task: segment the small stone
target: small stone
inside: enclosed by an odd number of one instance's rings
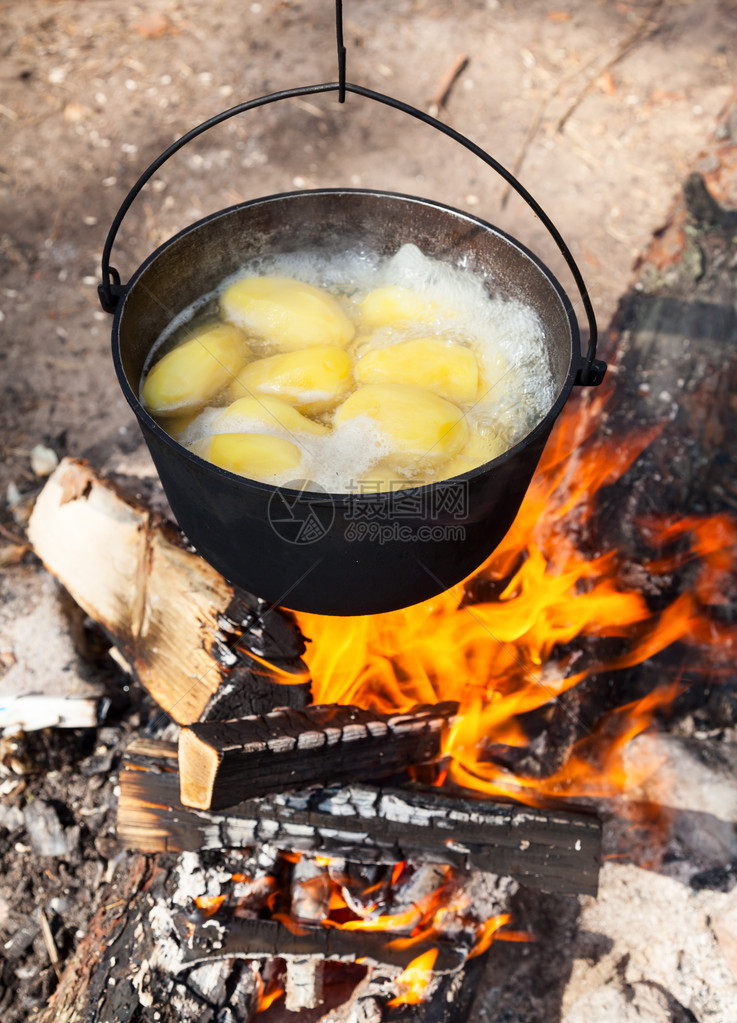
[[[120,852],[120,846],[117,840],[114,836],[96,836],[94,843],[96,849],[101,858],[107,861],[113,860]]]
[[[14,481],[8,483],[6,490],[6,502],[9,508],[12,508],[23,500],[23,496]]]
[[[17,807],[0,804],[0,827],[12,832],[23,826],[24,821],[23,814]]]
[[[75,102],[70,102],[65,105],[63,112],[64,119],[69,123],[76,124],[82,122],[89,116],[91,111],[82,104]]]
[[[55,810],[51,805],[40,799],[36,799],[24,808],[24,821],[32,849],[37,855],[55,857],[66,857],[68,850],[67,839]]]
[[[59,458],[54,450],[42,444],[38,444],[32,450],[30,455],[31,467],[34,473],[40,477],[47,477],[55,470],[59,463]]]
[[[22,494],[15,483],[11,480],[6,489],[6,504],[11,513],[14,520],[18,525],[25,525],[30,517],[34,502],[34,498],[33,494]]]

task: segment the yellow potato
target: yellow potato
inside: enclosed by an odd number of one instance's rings
[[[479,374],[475,356],[470,349],[431,338],[419,338],[401,342],[388,347],[368,351],[356,364],[356,378],[361,384],[386,383],[411,383],[427,389],[448,400],[461,404],[473,401],[477,394]]]
[[[230,285],[222,295],[221,306],[224,317],[251,333],[272,343],[282,351],[293,351],[318,345],[345,346],[354,336],[355,328],[335,299],[326,292],[300,281],[282,277],[247,277]]]
[[[460,451],[468,436],[468,426],[461,412],[455,405],[423,388],[404,384],[372,384],[361,387],[346,399],[336,412],[335,421],[337,425],[359,416],[367,416],[375,421],[379,430],[387,440],[391,449],[391,459],[398,465],[409,465],[415,462],[439,462]]]
[[[254,361],[243,368],[229,387],[228,395],[232,401],[255,392],[281,398],[301,410],[310,413],[322,412],[336,404],[345,394],[352,384],[352,361],[345,351],[334,346],[320,346],[276,355]]]
[[[469,471],[490,461],[502,454],[508,447],[507,443],[495,434],[481,435],[477,433],[473,433],[465,447],[442,468],[442,478],[447,479]]]
[[[152,413],[159,416],[183,413],[200,407],[224,388],[245,363],[249,353],[243,332],[231,324],[220,324],[200,332],[166,354],[150,370],[142,387],[141,400]]]
[[[264,429],[299,435],[325,436],[329,433],[328,428],[307,418],[286,402],[277,397],[265,396],[240,398],[214,417],[210,425],[211,433],[238,433],[259,432]]]
[[[369,329],[392,326],[399,321],[429,322],[441,312],[441,307],[418,292],[408,288],[399,286],[386,286],[372,290],[360,304],[360,315],[363,326]]]
[[[297,469],[301,461],[301,452],[297,446],[284,438],[272,435],[249,433],[228,433],[215,435],[196,442],[191,449],[197,455],[224,469],[265,483],[286,471]]]
[[[381,492],[392,492],[413,487],[428,482],[424,475],[420,478],[404,478],[391,463],[391,459],[381,461],[372,467],[364,476],[355,483],[352,489],[354,493],[363,494],[369,494]]]

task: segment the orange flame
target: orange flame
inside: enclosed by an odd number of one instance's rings
[[[498,914],[486,920],[479,928],[479,936],[473,948],[469,954],[468,959],[483,954],[491,945],[499,929],[509,922],[511,918],[510,914]]]
[[[399,861],[394,867],[392,872],[391,883],[393,885],[396,883],[403,872],[406,865],[405,861]]]
[[[324,926],[338,928],[344,930],[367,931],[390,931],[410,929],[418,924],[422,916],[421,910],[417,906],[413,906],[408,909],[394,915],[380,915],[375,918],[346,920],[340,923],[326,918],[322,922]]]
[[[288,931],[297,936],[305,936],[308,932],[307,928],[299,924],[289,916],[289,914],[281,912],[273,912],[271,918],[281,923]]]
[[[596,397],[585,407],[561,416],[517,517],[498,549],[472,578],[423,603],[391,613],[351,618],[297,614],[303,633],[312,640],[305,657],[311,671],[314,703],[344,703],[389,712],[404,711],[416,704],[456,700],[461,713],[445,736],[449,780],[493,794],[506,794],[533,804],[559,796],[611,796],[629,784],[621,755],[626,742],[649,727],[658,708],[675,697],[676,686],[663,687],[645,700],[617,710],[609,721],[593,728],[580,722],[585,738],[564,767],[544,780],[519,777],[484,756],[491,743],[520,747],[529,742],[522,717],[551,703],[592,674],[617,671],[643,662],[677,641],[716,651],[726,662],[737,638],[735,628],[716,622],[704,609],[718,600],[725,575],[734,569],[737,552],[737,526],[726,516],[639,524],[651,543],[663,550],[678,545],[680,551],[659,556],[643,566],[652,576],[663,575],[697,558],[699,569],[691,591],[680,594],[664,609],[653,611],[633,581],[634,571],[615,550],[588,555],[577,548],[575,539],[592,514],[596,491],[622,477],[660,429],[652,428],[641,437],[614,440],[593,436],[606,398]],[[561,651],[585,637],[586,642],[617,639],[618,652],[605,661]],[[476,587],[481,594],[493,583],[499,591],[494,598],[466,604],[465,589]]]
[[[387,1002],[388,1007],[404,1004],[415,1004],[424,1000],[425,994],[432,977],[432,972],[438,953],[437,949],[433,948],[420,955],[411,962],[399,976],[396,982],[399,987],[404,987],[406,991]]]
[[[259,988],[259,999],[255,1014],[266,1011],[276,1000],[284,995],[284,989],[277,980],[272,979],[266,988],[259,974],[256,975]]]
[[[614,550],[586,554],[575,542],[591,518],[597,491],[621,478],[660,430],[654,427],[640,437],[611,440],[594,436],[606,398],[597,395],[585,406],[565,413],[549,442],[519,514],[501,545],[473,577],[426,602],[391,613],[353,618],[332,618],[303,613],[296,615],[304,635],[312,640],[305,656],[312,680],[314,702],[351,704],[386,712],[403,712],[415,705],[457,700],[460,711],[443,736],[443,764],[436,784],[448,781],[536,805],[558,798],[608,798],[633,789],[656,768],[655,754],[639,756],[637,775],[624,753],[632,739],[650,728],[659,709],[670,704],[682,688],[676,679],[590,723],[576,721],[576,733],[583,735],[564,764],[544,777],[530,777],[503,766],[493,747],[527,747],[529,714],[562,703],[558,698],[593,674],[609,674],[644,662],[676,642],[696,647],[710,674],[734,662],[737,630],[709,613],[709,608],[724,602],[725,583],[737,564],[737,525],[727,516],[662,518],[636,523],[655,555],[642,566],[633,566]],[[453,905],[454,884],[448,873],[436,891],[398,912],[353,919],[335,880],[328,913],[337,912],[342,919],[323,919],[322,925],[351,931],[392,931],[391,948],[408,948],[419,942],[437,942],[447,930],[448,914],[466,915],[467,905]],[[404,991],[388,1005],[419,1003],[426,996],[438,952],[436,947],[417,957],[399,978]],[[530,934],[505,928],[511,918],[504,912],[476,926],[472,956],[482,955],[495,940],[534,941]],[[690,588],[666,602],[666,577],[689,564]],[[647,574],[656,581],[660,605],[655,611],[636,582]],[[390,885],[402,884],[405,864],[395,865]]]
[[[332,890],[331,893],[329,903],[329,912],[340,910],[347,908],[347,904],[344,897],[336,890]]]

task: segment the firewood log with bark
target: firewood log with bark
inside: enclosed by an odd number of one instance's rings
[[[309,700],[308,674],[300,657],[305,644],[291,615],[230,584],[194,552],[178,529],[109,479],[104,479],[82,460],[64,459],[49,479],[39,497],[29,523],[29,537],[37,556],[110,639],[116,659],[141,682],[156,702],[181,725],[215,714],[220,718],[270,711],[275,705],[304,706]]]

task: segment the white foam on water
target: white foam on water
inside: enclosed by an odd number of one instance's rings
[[[313,405],[328,405],[333,401],[335,392],[331,390],[316,390],[299,389],[299,407]],[[259,395],[265,395],[289,402],[288,394],[291,389],[287,387],[270,390],[255,390],[243,384],[241,388],[242,392],[241,397],[259,397]],[[340,400],[347,396],[348,390],[340,392]]]
[[[337,424],[334,430],[324,438],[309,438],[306,446],[311,456],[308,476],[330,493],[347,493],[354,490],[356,480],[364,476],[389,453],[390,448],[386,438],[380,432],[374,420],[367,416],[358,416],[350,420]]]
[[[419,292],[451,314],[467,317],[476,308],[483,305],[487,296],[485,285],[480,278],[441,260],[427,257],[413,244],[405,244],[383,265],[378,275],[378,286],[398,285]],[[439,318],[444,318],[441,310]]]

